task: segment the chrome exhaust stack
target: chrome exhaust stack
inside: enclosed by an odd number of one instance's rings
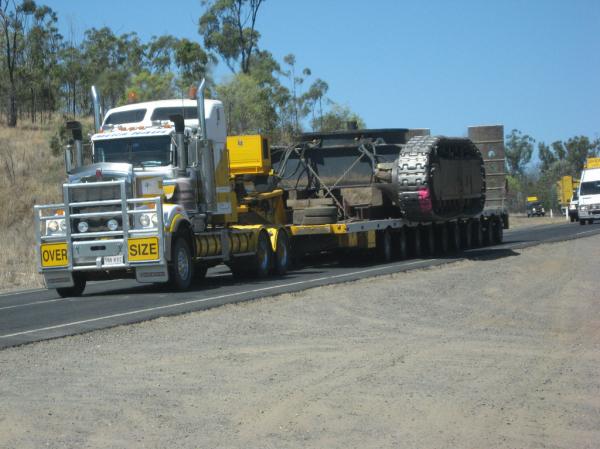
[[[93,103],[94,115],[94,121],[95,129],[96,133],[100,131],[102,124],[102,113],[99,94],[95,86],[92,86],[91,89]]]
[[[215,160],[212,142],[208,140],[207,135],[205,115],[204,98],[205,79],[203,79],[199,85],[196,94],[197,105],[200,130],[200,143],[199,141],[200,151],[201,179],[206,209],[206,212],[212,213],[216,213],[217,209],[217,200],[215,178]]]

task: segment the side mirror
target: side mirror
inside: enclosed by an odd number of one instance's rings
[[[66,128],[71,131],[73,139],[75,146],[75,162],[77,167],[83,166],[83,153],[82,142],[83,138],[82,133],[82,126],[80,122],[76,121],[68,121],[66,124]]]
[[[68,144],[65,148],[64,156],[65,162],[65,166],[66,172],[67,174],[71,173],[73,167],[72,166],[72,146]]]

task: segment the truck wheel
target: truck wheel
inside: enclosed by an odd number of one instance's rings
[[[494,244],[501,244],[503,241],[503,228],[501,219],[497,218],[493,220],[494,227],[493,225],[493,238]]]
[[[417,227],[412,228],[412,255],[417,258],[418,258],[422,256],[422,239],[421,230],[420,226],[415,226]]]
[[[291,252],[290,247],[289,240],[285,231],[281,230],[277,234],[276,250],[274,256],[274,271],[276,275],[282,276],[286,274],[290,266],[291,262]]]
[[[463,241],[464,242],[463,247],[466,249],[470,249],[472,246],[472,229],[471,222],[472,221],[468,220],[462,224],[461,229],[462,227]]]
[[[586,220],[580,219],[579,221],[580,225],[584,225],[586,224]]]
[[[398,259],[403,260],[407,258],[408,256],[407,230],[408,228],[402,227],[395,234],[395,241],[394,248],[396,248],[396,252]]]
[[[439,244],[438,251],[442,256],[448,253],[449,242],[448,229],[445,223],[437,226],[438,228],[438,232]]]
[[[482,247],[483,245],[483,230],[481,218],[473,222],[473,242],[475,247]]]
[[[484,235],[484,245],[487,246],[492,245],[494,242],[493,221],[490,217],[486,222],[485,230]]]
[[[180,291],[187,290],[191,285],[194,274],[194,264],[192,258],[192,253],[188,239],[182,236],[177,236],[173,248],[171,264],[169,270],[169,283],[172,288]]]
[[[269,238],[266,232],[261,231],[258,236],[256,254],[252,257],[251,270],[252,274],[259,278],[264,278],[268,276],[270,271],[273,254]]]
[[[427,251],[428,255],[434,256],[436,248],[435,247],[435,232],[434,225],[432,224],[427,226],[427,233],[426,237]]]
[[[81,296],[86,286],[86,280],[84,276],[80,273],[73,273],[74,283],[75,284],[71,287],[57,288],[56,291],[60,297],[64,298],[71,297],[77,297]]]
[[[450,239],[452,243],[452,248],[451,248],[453,252],[459,252],[461,248],[461,238],[459,225],[457,222],[453,222],[448,224],[450,236]]]
[[[387,263],[391,261],[393,257],[393,248],[392,235],[389,229],[385,229],[384,231],[379,231],[376,236],[377,238],[376,246],[379,259],[383,262]],[[406,237],[404,232],[399,233],[403,236],[404,244],[404,250],[406,253]]]

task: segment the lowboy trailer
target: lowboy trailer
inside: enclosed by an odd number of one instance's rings
[[[422,132],[366,130],[354,130],[350,139],[337,133],[319,135],[320,147],[306,145],[317,137],[310,134],[289,148],[271,151],[268,140],[259,135],[226,137],[225,113],[221,101],[205,100],[201,82],[194,99],[161,101],[133,104],[112,109],[102,118],[98,93],[92,88],[96,131],[91,138],[91,162],[86,164],[80,123],[68,122],[74,141],[64,152],[68,180],[63,185],[63,203],[34,206],[39,269],[48,288],[55,288],[61,296],[81,296],[88,281],[133,278],[142,283],[168,283],[182,291],[214,265],[227,264],[235,276],[256,277],[286,274],[293,260],[309,253],[343,250],[375,250],[383,261],[500,243],[509,218],[503,206],[504,191],[502,127],[473,127],[475,139],[431,138]],[[309,181],[290,186],[289,161],[294,159]],[[341,149],[342,156],[359,158],[347,167],[341,158],[334,157],[319,168],[318,160]],[[502,162],[489,179],[501,176],[501,184],[485,183],[485,171],[498,161]],[[333,183],[322,173],[337,176]]]

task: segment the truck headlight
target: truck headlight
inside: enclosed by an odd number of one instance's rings
[[[149,214],[144,214],[140,215],[140,224],[144,227],[148,227],[150,224],[151,220]]]
[[[118,221],[114,218],[107,221],[107,226],[110,231],[115,231],[118,229],[119,225]]]
[[[149,227],[157,224],[157,217],[156,213],[151,213],[147,214],[141,214],[139,220],[142,227]]]
[[[59,219],[55,220],[48,220],[46,223],[46,235],[51,235],[55,234],[64,233],[66,229],[66,223],[64,219]]]
[[[80,221],[77,226],[78,230],[80,233],[84,233],[88,231],[89,230],[89,226],[87,222],[83,221]]]

